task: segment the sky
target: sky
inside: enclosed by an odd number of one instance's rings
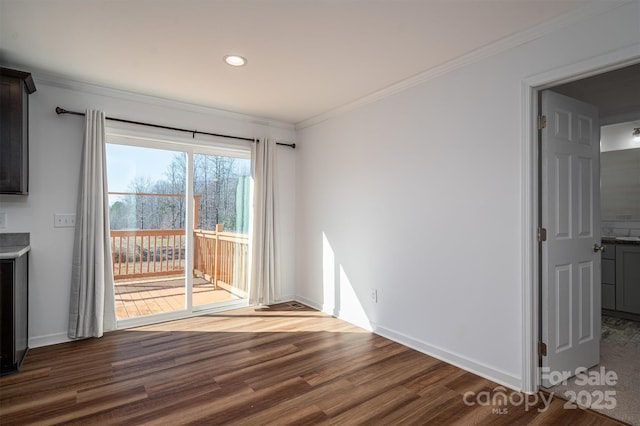
[[[107,165],[108,187],[109,192],[131,192],[130,185],[136,176],[147,177],[153,182],[160,180],[166,180],[165,173],[171,163],[173,158],[177,153],[175,151],[111,144],[106,144],[107,158]]]

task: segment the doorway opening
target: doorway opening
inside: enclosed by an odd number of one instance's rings
[[[640,416],[636,409],[640,404],[640,398],[635,391],[640,383],[639,373],[627,373],[624,366],[640,359],[640,316],[631,312],[637,306],[640,315],[640,300],[620,303],[617,298],[632,297],[640,298],[640,290],[634,297],[631,284],[617,273],[618,267],[628,281],[634,281],[640,289],[640,275],[634,276],[635,270],[616,264],[618,245],[627,246],[623,251],[631,261],[640,267],[640,238],[638,238],[638,254],[629,256],[627,252],[635,251],[627,247],[636,243],[633,238],[640,237],[640,218],[627,213],[611,216],[610,206],[601,206],[602,219],[596,225],[602,234],[602,243],[606,248],[602,261],[602,285],[600,289],[602,300],[602,329],[599,333],[601,360],[594,371],[603,379],[602,368],[616,372],[618,378],[617,385],[610,386],[602,381],[595,387],[584,387],[584,374],[572,380],[561,381],[562,387],[551,388],[559,397],[568,392],[565,398],[570,400],[572,395],[575,403],[601,411],[606,414],[631,423]],[[538,94],[547,89],[569,97],[593,104],[599,108],[602,127],[601,150],[607,152],[607,133],[612,127],[628,126],[626,140],[631,144],[633,124],[640,121],[640,104],[637,100],[637,95],[640,91],[640,67],[636,53],[628,55],[613,71],[609,61],[592,67],[586,66],[580,71],[609,67],[607,71],[567,83],[568,77],[557,78],[555,82],[539,82],[532,85],[531,112],[538,110],[539,99]],[[531,274],[534,282],[530,298],[533,302],[531,316],[535,320],[529,324],[532,328],[533,343],[529,348],[531,352],[531,390],[536,391],[542,382],[541,361],[544,355],[537,353],[536,343],[541,341],[542,330],[541,311],[546,301],[541,292],[541,252],[537,251],[538,245],[537,238],[532,238],[535,242],[531,248],[533,261]],[[546,177],[534,166],[533,193],[537,199],[532,206],[532,216],[537,218],[543,207],[539,193]],[[537,145],[532,145],[532,163],[539,164],[541,160]],[[602,190],[607,190],[610,183],[605,184],[605,175],[610,172],[603,170]],[[610,194],[603,194],[603,203],[610,203]],[[624,174],[617,170],[613,173],[619,181]],[[625,149],[640,151],[640,144]],[[537,140],[539,135],[534,131],[530,140]],[[535,218],[532,222],[536,229],[541,226]],[[628,159],[632,156],[629,150],[622,155]],[[622,279],[622,287],[618,289],[618,279]],[[628,240],[615,240],[617,236]],[[581,400],[574,399],[579,395],[583,396]],[[614,395],[613,400],[604,397]],[[640,173],[640,162],[636,167]],[[602,393],[603,399],[598,398]]]

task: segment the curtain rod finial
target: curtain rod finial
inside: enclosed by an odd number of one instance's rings
[[[64,109],[58,106],[55,110],[58,115],[61,114],[68,112]]]

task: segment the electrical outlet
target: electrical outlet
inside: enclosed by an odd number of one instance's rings
[[[75,227],[76,215],[68,213],[67,214],[59,213],[54,215],[54,227],[58,228],[67,227]]]
[[[378,300],[377,291],[376,289],[371,289],[370,291],[370,295],[372,302],[377,303]]]

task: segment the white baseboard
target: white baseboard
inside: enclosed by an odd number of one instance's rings
[[[522,387],[522,380],[518,377],[512,374],[470,359],[464,356],[419,340],[402,333],[371,323],[372,332],[425,354],[494,382],[517,391],[521,391]],[[324,311],[321,305],[305,297],[297,296],[297,301],[320,311]],[[352,323],[346,319],[342,318],[338,315],[334,315],[338,318],[346,321]],[[332,316],[334,312],[325,312]],[[362,325],[355,324],[357,327]]]
[[[66,333],[54,333],[56,334],[44,335],[46,336],[29,337],[28,342],[29,348],[34,348],[52,345],[73,341],[69,339]]]
[[[296,299],[294,295],[286,295],[278,298],[275,303],[284,303],[296,301]]]
[[[517,391],[521,391],[521,379],[514,375],[479,362],[470,359],[464,356],[413,338],[402,333],[379,326],[374,325],[374,333],[378,334],[389,339],[450,364],[494,382]]]
[[[318,304],[311,300],[301,296],[296,296],[292,299],[298,302],[306,305],[310,307],[319,311],[324,312],[321,305]],[[333,314],[329,312],[325,312],[331,315],[333,315]]]

